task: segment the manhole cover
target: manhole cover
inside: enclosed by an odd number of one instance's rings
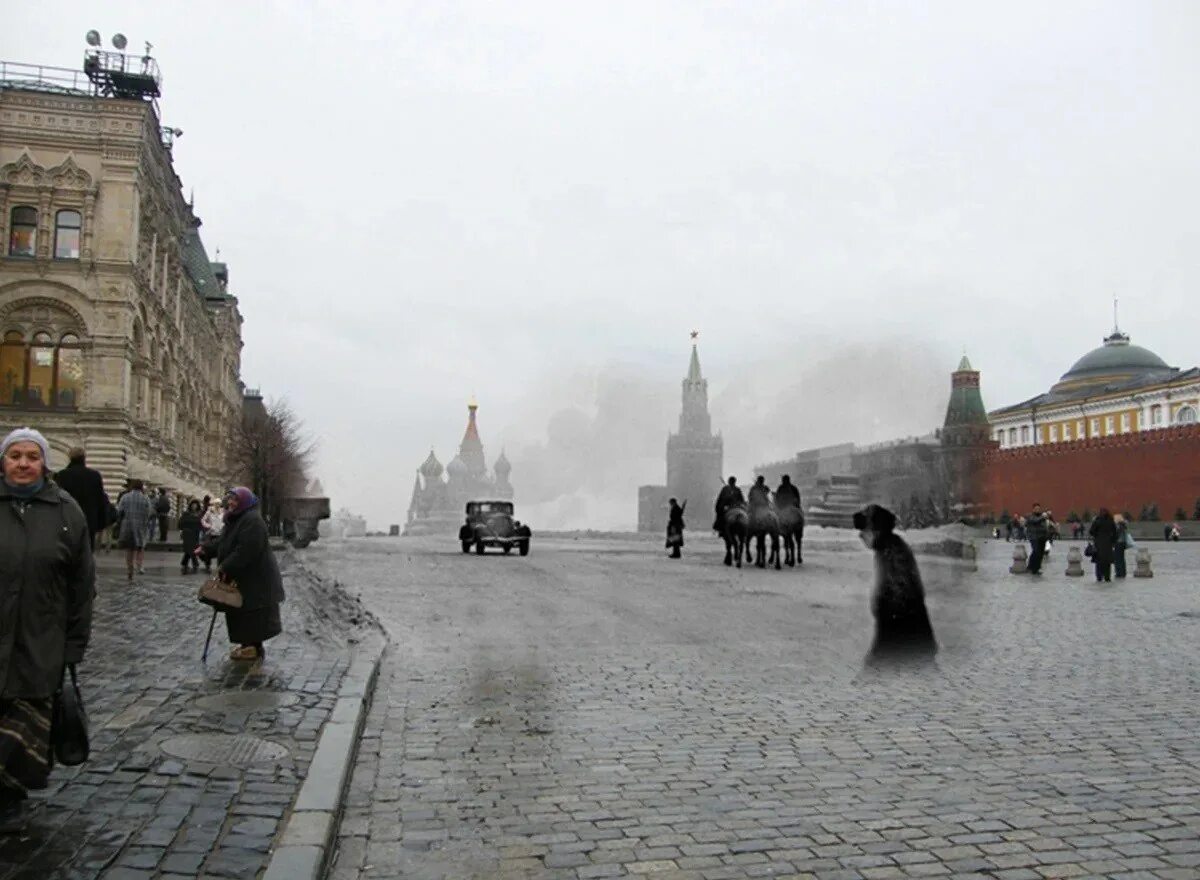
[[[240,765],[268,762],[277,762],[288,756],[288,750],[284,746],[256,736],[224,734],[188,734],[170,738],[160,743],[161,750],[170,756],[186,760],[202,761],[206,763]]]
[[[244,712],[285,707],[295,704],[298,700],[298,696],[291,693],[272,691],[231,691],[200,698],[194,701],[196,705],[204,709],[217,712]]]

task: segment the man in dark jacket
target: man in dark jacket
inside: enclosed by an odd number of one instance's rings
[[[769,507],[771,502],[770,491],[765,482],[765,478],[760,475],[756,478],[755,484],[750,489],[748,498],[749,506],[752,512],[756,510]]]
[[[154,510],[157,517],[159,529],[159,538],[161,542],[165,543],[167,539],[171,509],[171,502],[165,487],[160,487],[158,491],[158,496],[154,503]]]
[[[1031,543],[1031,552],[1028,562],[1028,570],[1030,574],[1041,575],[1040,569],[1045,553],[1046,544],[1049,537],[1049,520],[1051,515],[1050,511],[1043,512],[1039,503],[1034,503],[1031,514],[1025,519],[1025,529],[1026,539]]]
[[[74,498],[84,514],[94,548],[96,536],[110,523],[109,516],[110,501],[104,489],[102,476],[99,471],[86,466],[86,454],[83,448],[72,448],[69,453],[69,462],[66,468],[59,471],[54,478],[57,485]]]
[[[745,504],[745,498],[740,488],[736,484],[736,477],[730,476],[726,485],[722,487],[716,499],[715,508],[716,517],[712,528],[723,536],[724,534],[725,514],[728,509],[735,506]]]

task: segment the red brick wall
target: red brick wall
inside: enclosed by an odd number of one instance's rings
[[[1182,506],[1190,519],[1200,494],[1200,425],[1170,428],[1057,444],[988,451],[981,455],[979,468],[985,509],[997,515],[1005,509],[1014,514],[1027,512],[1035,500],[1052,511],[1061,522],[1072,509],[1079,513],[1105,506],[1112,512],[1131,511],[1136,518],[1145,504],[1156,503],[1162,520],[1173,520],[1176,509]]]

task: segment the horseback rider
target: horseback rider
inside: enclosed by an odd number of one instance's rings
[[[724,534],[725,514],[729,508],[740,505],[744,506],[746,502],[741,489],[736,484],[736,477],[730,476],[726,485],[722,487],[716,499],[715,508],[716,515],[713,526],[714,530],[723,535]]]
[[[771,502],[770,491],[765,482],[765,478],[760,474],[756,479],[755,483],[749,491],[749,505],[752,516],[757,511],[763,509],[770,508]]]
[[[785,474],[781,478],[781,483],[775,491],[775,501],[777,508],[781,509],[790,507],[801,508],[801,498],[799,490],[791,481],[789,475]]]

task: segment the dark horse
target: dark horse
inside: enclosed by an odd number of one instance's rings
[[[780,556],[780,523],[778,513],[771,507],[758,507],[750,512],[749,539],[755,542],[755,565],[761,569],[772,563],[777,571],[781,569]],[[766,539],[770,536],[770,556],[766,559]]]
[[[805,521],[802,511],[799,507],[790,506],[777,509],[784,548],[785,562],[789,567],[802,562],[802,545]]]
[[[721,534],[725,542],[726,552],[724,563],[727,567],[733,564],[735,559],[737,568],[742,568],[743,554],[749,562],[749,518],[744,505],[734,505],[726,510]]]

